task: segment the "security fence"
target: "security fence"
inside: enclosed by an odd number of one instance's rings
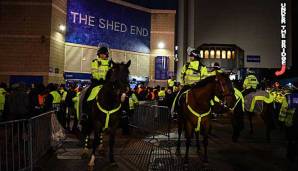
[[[34,165],[47,151],[51,149],[54,136],[52,135],[56,135],[58,131],[61,131],[61,127],[59,130],[56,125],[60,125],[56,119],[55,113],[52,111],[27,119],[17,120],[5,122],[0,123],[0,171],[29,170],[33,170]]]
[[[170,115],[168,107],[164,106],[153,105],[149,103],[143,103],[145,104],[141,104],[136,108],[134,113],[130,119],[130,124],[134,127],[148,132],[154,136],[154,134],[161,134],[166,136],[169,137],[170,125]]]

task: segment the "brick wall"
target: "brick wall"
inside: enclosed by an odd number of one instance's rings
[[[44,76],[47,75],[48,67],[48,62],[50,38],[50,24],[51,5],[49,1],[45,0],[41,1],[41,0],[20,1],[14,0],[4,0],[0,2],[0,17],[1,15],[0,24],[0,61],[1,59],[0,68],[0,81],[9,82],[9,75],[40,75]]]
[[[158,85],[164,86],[166,85],[166,81],[155,80],[155,57],[158,56],[167,56],[170,58],[169,67],[169,71],[173,72],[174,70],[174,58],[175,26],[175,13],[174,11],[170,11],[166,14],[165,11],[160,11],[158,10],[153,12],[151,15],[151,42],[150,67],[150,77],[152,80],[150,84],[151,85],[153,86]],[[159,49],[158,47],[158,43],[162,41],[165,45],[165,49]]]
[[[64,81],[63,74],[64,70],[65,54],[65,32],[60,31],[59,29],[59,25],[66,25],[66,14],[67,0],[53,0],[52,4],[51,27],[50,51],[49,60],[49,66],[52,70],[54,72],[49,73],[49,78],[48,82],[63,83]]]

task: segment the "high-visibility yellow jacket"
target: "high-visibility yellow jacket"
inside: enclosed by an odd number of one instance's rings
[[[189,85],[199,81],[202,79],[206,78],[208,76],[208,72],[206,67],[204,66],[200,66],[200,62],[198,61],[192,61],[188,64],[184,65],[182,70],[181,73],[181,79],[183,84]]]
[[[77,92],[75,97],[72,98],[72,100],[74,103],[74,107],[76,111],[76,114],[78,120],[80,117],[79,105],[80,99],[80,92]]]
[[[59,91],[51,91],[50,94],[52,95],[53,99],[52,104],[60,104],[61,100],[61,95],[57,92]]]
[[[168,86],[169,87],[173,87],[175,82],[173,81],[175,80],[169,79],[167,80]]]
[[[110,69],[110,64],[108,63],[110,63],[108,59],[104,59],[96,58],[98,59],[94,59],[91,64],[91,72],[93,79],[100,80],[105,80],[106,75],[109,69]]]
[[[67,95],[67,91],[64,90],[64,89],[60,89],[62,90],[59,90],[61,96],[61,100],[64,101],[65,101]]]
[[[219,69],[215,69],[208,73],[209,77],[210,76],[216,75],[216,72],[221,73],[223,73],[223,70]]]
[[[250,74],[248,75],[247,75],[243,83],[243,89],[249,89],[251,88],[256,89],[259,83],[258,80],[255,75]]]
[[[4,88],[0,88],[0,111],[3,111],[4,110],[5,100],[6,90]]]
[[[135,106],[139,104],[139,102],[137,97],[133,92],[132,94],[129,98],[129,102],[130,110],[135,109]]]
[[[166,95],[165,90],[161,90],[158,92],[158,96],[160,100],[161,99],[165,98]]]

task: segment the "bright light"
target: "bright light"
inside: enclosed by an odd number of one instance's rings
[[[166,46],[165,45],[163,42],[159,42],[158,44],[158,48],[161,49],[162,49]]]
[[[230,80],[236,80],[236,74],[232,74],[230,75],[229,76]]]
[[[59,30],[63,32],[66,30],[66,26],[62,24],[59,25]]]
[[[178,50],[178,46],[175,46],[175,50]]]

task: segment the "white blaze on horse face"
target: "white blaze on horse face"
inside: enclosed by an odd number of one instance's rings
[[[124,92],[121,96],[121,102],[124,102],[126,97],[126,94]]]

